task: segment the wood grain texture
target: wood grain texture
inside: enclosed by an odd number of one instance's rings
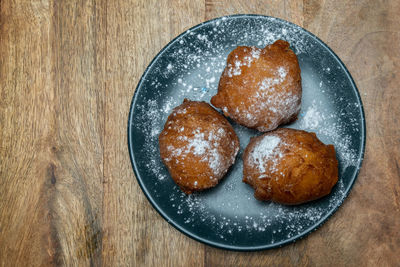
[[[198,24],[203,20],[204,4],[200,2],[184,1],[149,1],[145,0],[130,2],[122,0],[109,2],[107,6],[107,68],[105,153],[104,224],[103,251],[102,256],[105,266],[126,266],[130,265],[143,266],[202,266],[204,255],[204,245],[190,239],[168,225],[153,208],[142,193],[133,173],[127,148],[126,130],[130,103],[136,86],[143,72],[154,56],[173,38],[189,27]]]
[[[400,2],[395,0],[326,1],[308,0],[263,1],[217,0],[186,1],[182,0],[150,0],[111,1],[101,0],[67,1],[34,0],[30,1],[0,1],[0,266],[267,266],[400,266],[400,104],[400,21]],[[318,36],[337,53],[349,69],[361,93],[367,120],[367,148],[362,170],[348,198],[334,216],[317,231],[302,240],[279,249],[249,253],[230,252],[203,245],[181,234],[161,218],[152,208],[141,191],[133,175],[127,148],[126,126],[130,103],[136,86],[145,68],[162,47],[181,32],[207,19],[237,13],[255,13],[283,18],[306,28]]]
[[[52,87],[51,67],[49,63],[51,59],[49,52],[51,48],[49,32],[51,26],[49,12],[49,7],[45,2],[43,6],[23,5],[19,6],[13,3],[1,3],[0,10],[1,14],[0,19],[0,78],[1,82],[0,107],[0,234],[0,262],[1,266],[7,266],[11,263],[22,265],[29,262],[34,265],[52,263],[56,245],[51,236],[52,229],[49,211],[49,196],[53,190],[50,173],[48,167],[52,162],[48,142],[54,134],[54,94]]]

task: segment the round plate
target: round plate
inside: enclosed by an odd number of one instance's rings
[[[317,228],[333,214],[348,194],[358,174],[362,162],[365,144],[365,123],[362,103],[356,87],[349,73],[341,61],[322,41],[301,27],[280,19],[256,15],[236,15],[216,19],[200,24],[183,33],[169,43],[153,60],[144,73],[135,91],[129,116],[128,131],[128,141],[131,160],[136,177],[143,191],[155,209],[171,224],[185,234],[197,240],[219,248],[248,251],[266,249],[281,246],[304,236]],[[295,123],[285,126],[315,132],[321,141],[327,144],[334,144],[339,162],[339,182],[328,196],[313,202],[297,206],[285,206],[273,203],[257,201],[253,196],[253,189],[242,182],[242,154],[251,137],[259,133],[231,122],[240,140],[240,151],[235,163],[226,176],[215,188],[188,196],[181,192],[170,177],[159,156],[158,137],[168,116],[174,107],[181,104],[184,98],[208,102],[217,91],[219,78],[225,66],[227,55],[237,46],[254,46],[263,47],[279,39],[287,40],[298,57],[301,70],[303,92],[301,114]]]

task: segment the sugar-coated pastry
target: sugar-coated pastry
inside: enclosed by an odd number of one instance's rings
[[[316,137],[315,133],[292,129],[281,128],[251,139],[250,143],[246,148],[243,157],[244,162],[243,177],[243,182],[252,186],[255,190],[254,195],[256,199],[267,201],[271,200],[278,203],[293,205],[303,203],[320,198],[329,194],[331,190],[338,180],[338,162],[336,158],[334,146],[324,144]]]
[[[296,120],[301,107],[301,97],[302,91],[300,69],[297,57],[293,51],[289,48],[289,43],[283,40],[279,40],[274,43],[262,49],[255,47],[240,46],[235,49],[229,54],[226,67],[223,72],[220,79],[218,89],[218,93],[212,97],[211,102],[214,106],[223,110],[224,115],[247,127],[256,129],[263,132],[273,130],[279,126]]]
[[[182,105],[175,108],[169,116],[166,122],[163,130],[159,136],[159,145],[161,157],[175,183],[186,193],[190,194],[194,191],[198,191],[213,187],[220,181],[234,162],[239,149],[239,141],[237,136],[227,119],[205,102],[190,101],[185,99]]]

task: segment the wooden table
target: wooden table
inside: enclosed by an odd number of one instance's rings
[[[285,266],[296,265],[325,266],[400,266],[400,48],[400,2],[396,0],[325,1],[309,0],[300,1],[208,0],[202,1],[166,0],[64,1],[35,0],[31,1],[0,1],[0,266],[74,265],[137,266]],[[160,217],[146,199],[134,177],[128,154],[126,131],[129,106],[137,83],[147,65],[160,49],[181,32],[205,20],[234,13],[258,13],[286,19],[304,27],[318,36],[337,53],[349,69],[361,93],[367,120],[367,148],[362,170],[351,193],[337,213],[317,231],[304,239],[279,249],[252,253],[229,252],[204,245],[181,234]]]

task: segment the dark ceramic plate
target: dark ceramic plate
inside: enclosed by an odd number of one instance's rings
[[[300,27],[288,22],[270,17],[254,15],[236,15],[212,20],[198,25],[183,33],[169,43],[153,60],[144,73],[135,91],[129,116],[128,131],[129,150],[134,171],[142,190],[156,210],[171,224],[185,234],[199,241],[220,248],[249,251],[278,247],[303,237],[317,228],[335,212],[348,194],[358,174],[362,162],[365,144],[365,123],[362,103],[356,87],[346,67],[327,45],[312,34]],[[218,186],[210,190],[189,196],[184,195],[173,182],[161,161],[158,149],[158,136],[172,108],[182,103],[184,98],[207,101],[216,93],[219,77],[223,70],[228,53],[236,47],[242,45],[263,47],[278,39],[287,40],[298,57],[301,69],[303,91],[302,108],[298,121],[285,127],[289,127],[316,132],[318,137],[325,143],[335,145],[339,162],[339,181],[329,196],[307,204],[290,207],[272,203],[259,202],[253,198],[253,189],[242,182],[242,154],[251,137],[260,133],[232,123],[241,141],[241,148],[235,164]]]

